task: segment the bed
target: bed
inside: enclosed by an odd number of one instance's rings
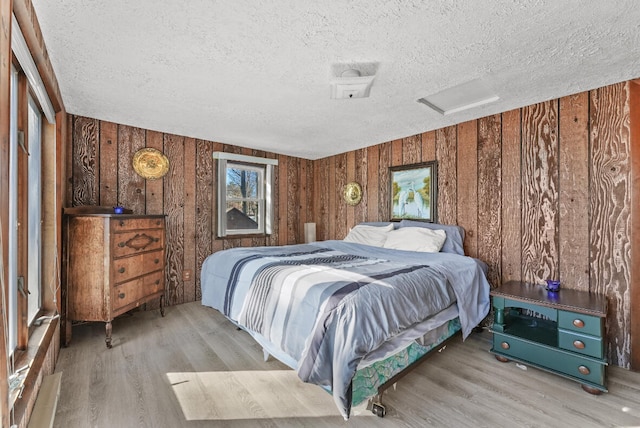
[[[318,384],[330,392],[342,416],[347,420],[352,407],[373,396],[377,397],[372,411],[382,417],[384,413],[380,398],[382,391],[446,340],[460,331],[465,339],[489,311],[489,287],[485,276],[486,266],[481,261],[465,256],[462,249],[463,231],[459,227],[405,221],[398,223],[361,224],[353,228],[345,239],[276,247],[236,248],[214,253],[205,260],[202,270],[202,304],[217,309],[232,322],[249,333],[263,348],[266,356],[271,355],[295,370],[302,381]]]

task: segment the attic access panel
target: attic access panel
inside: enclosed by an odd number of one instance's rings
[[[442,115],[448,115],[493,102],[500,98],[480,79],[476,79],[471,81],[449,88],[432,95],[421,98],[417,101],[426,105]]]

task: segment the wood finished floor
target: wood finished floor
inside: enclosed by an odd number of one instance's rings
[[[113,349],[105,348],[103,323],[91,323],[74,326],[71,346],[61,350],[56,372],[62,372],[62,388],[54,426],[67,428],[82,427],[331,427],[335,426],[358,427],[621,427],[640,426],[640,375],[614,366],[608,369],[609,392],[595,397],[584,392],[578,384],[533,368],[524,370],[513,363],[498,363],[490,353],[489,333],[475,334],[463,343],[459,338],[398,383],[396,390],[390,389],[383,398],[389,413],[381,420],[360,405],[347,423],[340,417],[331,397],[320,388],[298,381],[293,371],[273,359],[263,363],[261,349],[246,333],[237,330],[216,311],[194,302],[167,308],[165,318],[161,318],[157,310],[126,315],[113,322]]]

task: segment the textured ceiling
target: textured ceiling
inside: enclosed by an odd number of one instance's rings
[[[68,112],[123,124],[312,159],[340,153],[640,76],[640,7],[636,1],[516,1],[494,0],[477,1],[371,0],[336,1],[264,0],[121,0],[99,1],[75,0],[32,0]],[[495,103],[443,117],[415,100],[479,78],[501,98]],[[377,64],[377,72],[369,98],[341,100],[329,99],[333,64],[360,63]]]

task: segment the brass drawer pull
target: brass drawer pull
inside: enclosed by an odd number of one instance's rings
[[[510,345],[506,342],[502,342],[501,345],[502,348],[505,349],[505,350],[510,348]]]
[[[125,297],[125,293],[119,293],[118,296],[120,299],[124,299]]]
[[[590,373],[590,372],[589,368],[583,365],[582,365],[578,367],[578,371],[582,374],[585,375],[589,375]]]
[[[584,349],[585,347],[585,343],[579,340],[575,340],[573,343],[573,346],[578,349]]]
[[[125,224],[125,223],[122,219],[119,223],[119,224],[122,228]]]
[[[584,321],[580,319],[576,319],[573,321],[573,325],[578,328],[583,328],[585,325]]]
[[[155,264],[158,264],[160,260],[156,258],[154,261]]]
[[[125,269],[126,268],[122,267],[117,271],[122,274],[123,273],[125,272]]]
[[[160,282],[160,280],[156,280],[155,283],[157,286]]]
[[[119,241],[118,246],[122,248],[125,247],[126,243],[125,245],[125,242],[120,242]]]

